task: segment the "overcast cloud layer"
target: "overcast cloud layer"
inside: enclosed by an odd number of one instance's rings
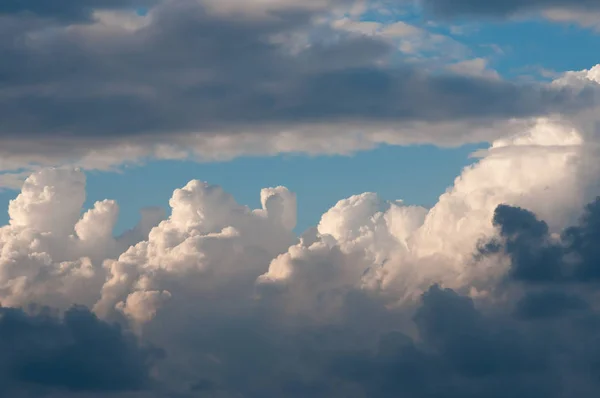
[[[139,225],[117,238],[112,233],[118,214],[118,204],[108,199],[81,214],[85,196],[85,174],[73,169],[45,169],[29,177],[9,207],[10,223],[0,229],[0,379],[0,395],[19,397],[222,397],[387,397],[432,398],[497,397],[538,398],[596,397],[600,389],[600,314],[597,307],[600,256],[597,247],[600,225],[598,143],[566,120],[542,118],[522,133],[496,140],[475,165],[467,167],[431,209],[381,199],[372,192],[343,199],[323,215],[318,225],[299,236],[295,235],[297,197],[284,186],[262,189],[260,209],[248,209],[219,187],[195,180],[172,193],[170,217],[154,209],[143,209]]]
[[[426,31],[402,22],[368,29],[359,22],[362,2],[323,0],[300,2],[279,0],[256,2],[201,0],[114,1],[110,0],[59,1],[50,8],[44,0],[5,1],[0,7],[0,108],[1,170],[19,170],[32,164],[49,165],[69,163],[91,168],[104,168],[149,157],[168,158],[194,157],[205,160],[226,159],[243,154],[272,154],[284,152],[343,153],[369,148],[380,143],[401,144],[424,142],[446,145],[493,140],[535,116],[554,113],[575,114],[594,105],[598,84],[594,83],[576,86],[505,82],[479,64],[443,69],[453,62],[469,60],[469,52],[447,37],[428,38]],[[466,53],[455,60],[415,61],[415,56],[435,44],[441,49],[448,47],[456,54]],[[411,54],[398,50],[411,45]],[[3,177],[5,183],[15,177]]]

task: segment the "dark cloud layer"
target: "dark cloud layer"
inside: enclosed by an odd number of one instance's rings
[[[456,16],[465,15],[470,16],[483,15],[503,17],[523,12],[541,10],[552,8],[558,8],[577,11],[596,10],[600,9],[600,1],[596,0],[422,0],[422,2],[427,9],[438,15],[451,16]]]
[[[566,315],[571,312],[582,311],[589,309],[589,304],[582,298],[577,295],[568,293],[569,292],[546,290],[548,291],[534,292],[529,293],[516,303],[515,315],[522,319],[531,319],[554,318]]]
[[[381,397],[444,397],[448,398],[471,397],[504,397],[507,393],[514,397],[524,397],[561,396],[553,393],[555,386],[552,381],[541,381],[552,371],[548,356],[549,350],[545,349],[542,342],[536,342],[509,319],[486,316],[475,308],[471,300],[452,291],[434,286],[424,294],[422,306],[417,310],[414,318],[421,340],[415,341],[397,333],[390,334],[382,338],[378,350],[373,354],[365,354],[340,361],[339,369],[347,380],[356,379],[366,391],[364,396]],[[502,390],[502,385],[511,386]]]
[[[90,21],[94,10],[112,10],[138,8],[152,5],[157,0],[56,0],[52,1],[34,0],[5,0],[0,3],[0,15],[15,14],[19,14],[25,16],[32,15],[49,18],[55,18],[66,22],[83,21]]]
[[[150,382],[149,373],[151,362],[160,352],[140,346],[135,337],[124,332],[119,326],[106,323],[82,307],[75,307],[68,311],[60,318],[45,310],[35,315],[30,315],[19,309],[9,308],[0,308],[0,388],[0,396],[5,396],[23,391],[36,391],[40,394],[58,390],[86,392],[101,392],[139,390],[148,387]]]
[[[0,6],[0,51],[3,55],[0,71],[0,138],[13,139],[70,137],[88,139],[96,145],[105,139],[133,140],[141,135],[153,134],[155,141],[167,141],[171,133],[268,132],[293,129],[294,125],[361,122],[393,123],[403,121],[431,122],[520,117],[579,109],[593,104],[593,90],[579,91],[447,75],[430,75],[406,64],[379,65],[393,52],[392,46],[379,38],[351,35],[322,28],[312,35],[313,46],[294,51],[280,39],[306,30],[314,12],[295,8],[272,13],[272,18],[246,17],[242,14],[215,14],[193,1],[166,1],[152,9],[150,24],[133,32],[116,28],[104,31],[64,30],[65,20],[87,17],[91,8],[116,8],[117,2],[94,0],[84,2],[64,1],[50,7],[44,0],[23,2],[8,2]],[[61,22],[48,22],[35,15],[63,15]],[[13,12],[31,10],[30,14]]]
[[[296,318],[290,326],[288,315],[275,316],[260,305],[226,310],[218,296],[213,297],[210,307],[199,307],[197,301],[160,314],[143,335],[165,345],[168,355],[156,364],[160,382],[149,383],[148,364],[152,354],[142,349],[118,328],[98,320],[86,310],[79,308],[68,311],[63,321],[48,315],[30,316],[18,309],[3,309],[0,318],[0,349],[3,380],[11,380],[10,386],[26,387],[32,397],[51,388],[63,388],[58,398],[127,397],[146,398],[164,396],[181,398],[204,397],[242,397],[389,398],[401,396],[407,398],[467,398],[490,397],[540,398],[595,397],[600,388],[600,340],[600,318],[590,305],[588,296],[571,297],[563,290],[539,292],[530,289],[516,305],[475,303],[472,299],[436,285],[428,289],[415,309],[391,310],[361,293],[345,294],[343,317],[323,325]],[[406,332],[406,314],[413,312],[410,321],[415,332]],[[186,311],[184,325],[179,311]],[[141,390],[131,395],[127,390]]]
[[[600,225],[600,197],[587,206],[579,224],[563,231],[558,241],[550,236],[547,224],[532,213],[526,210],[505,205],[499,206],[496,210],[493,222],[499,229],[504,242],[491,242],[483,251],[503,251],[509,255],[512,261],[511,276],[516,280],[534,283],[554,282],[577,283],[598,282],[600,278]]]
[[[188,358],[194,358],[189,367],[196,370],[197,380],[189,384],[181,396],[192,397],[220,396],[225,397],[357,397],[389,398],[401,396],[408,398],[467,398],[490,397],[541,398],[594,397],[600,388],[600,380],[596,373],[600,359],[597,336],[600,326],[598,315],[587,306],[578,306],[576,311],[562,310],[549,317],[547,307],[555,306],[557,300],[541,298],[542,303],[477,308],[472,300],[451,290],[433,286],[424,295],[413,317],[417,337],[410,336],[399,329],[399,313],[372,306],[371,312],[386,314],[389,324],[369,322],[362,311],[353,314],[362,325],[362,332],[347,319],[333,325],[304,327],[287,330],[271,322],[248,317],[235,320],[203,318],[202,326],[189,323],[183,334]],[[212,366],[207,366],[204,352],[211,352]]]

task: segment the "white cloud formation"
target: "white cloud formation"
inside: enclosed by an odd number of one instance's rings
[[[98,298],[105,276],[101,266],[104,260],[118,255],[131,244],[146,238],[151,226],[165,215],[155,209],[143,210],[140,224],[119,238],[112,237],[119,210],[115,201],[107,200],[95,203],[93,208],[80,215],[85,199],[85,176],[81,171],[73,169],[45,169],[30,176],[24,183],[20,194],[9,205],[9,224],[0,228],[0,305],[17,306],[38,302],[62,308],[75,304],[93,305]]]
[[[547,221],[553,231],[558,231],[577,218],[583,205],[596,196],[598,166],[593,166],[593,142],[567,121],[559,119],[539,119],[531,128],[519,134],[495,141],[489,149],[476,154],[482,158],[463,173],[431,209],[405,205],[400,201],[385,201],[372,192],[342,200],[323,215],[317,227],[297,238],[292,231],[296,224],[296,196],[283,187],[269,188],[260,191],[262,208],[253,210],[241,205],[219,187],[195,180],[175,191],[170,201],[172,214],[166,221],[158,210],[145,210],[139,226],[118,238],[113,238],[112,231],[118,216],[118,205],[112,200],[97,202],[92,209],[80,215],[85,198],[85,178],[81,171],[70,169],[45,169],[27,178],[20,195],[9,205],[10,223],[1,229],[0,300],[6,305],[21,305],[38,300],[63,308],[73,302],[91,305],[102,317],[122,313],[137,321],[149,321],[162,305],[188,289],[197,291],[236,288],[242,297],[251,297],[267,285],[290,292],[294,306],[305,300],[304,308],[308,313],[315,308],[314,298],[325,292],[364,289],[384,294],[393,302],[414,298],[434,282],[458,289],[480,284],[484,290],[503,270],[483,270],[472,259],[477,243],[496,234],[490,221],[497,205],[505,203],[530,209]]]
[[[165,348],[170,354],[156,371],[159,379],[175,390],[196,382],[201,375],[218,381],[221,376],[242,382],[235,370],[248,351],[263,346],[258,341],[240,348],[231,341],[258,338],[251,334],[270,329],[266,350],[280,346],[281,352],[252,354],[280,360],[296,373],[299,365],[284,338],[304,331],[343,327],[337,343],[368,347],[380,333],[399,328],[407,333],[414,333],[407,318],[423,293],[436,283],[474,297],[477,303],[504,299],[497,294],[510,267],[509,258],[501,254],[477,258],[478,246],[499,236],[491,220],[499,203],[530,209],[547,222],[551,232],[559,232],[579,218],[584,205],[600,193],[598,158],[593,138],[567,120],[545,117],[523,132],[494,141],[489,149],[477,153],[478,163],[466,168],[431,209],[385,200],[371,192],[341,200],[323,215],[318,225],[297,237],[293,231],[296,224],[296,196],[284,187],[267,188],[260,191],[261,207],[255,210],[239,204],[221,188],[196,180],[175,191],[170,201],[172,213],[166,220],[155,208],[144,211],[139,226],[120,237],[112,237],[119,206],[112,200],[100,201],[81,215],[85,194],[85,175],[75,169],[44,169],[27,178],[20,195],[9,205],[10,223],[0,229],[0,302],[4,306],[26,307],[35,302],[65,310],[73,304],[85,304],[103,319],[129,321],[141,338]],[[364,336],[360,343],[350,343],[351,333]],[[242,334],[230,341],[227,333]],[[229,343],[219,347],[220,338]]]

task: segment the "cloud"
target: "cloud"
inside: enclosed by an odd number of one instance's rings
[[[573,346],[564,350],[560,341],[567,342],[560,332],[545,333],[546,324],[541,321],[523,322],[497,312],[489,313],[490,308],[480,310],[471,299],[459,295],[452,291],[434,286],[423,295],[422,303],[415,313],[414,320],[421,338],[417,341],[399,333],[393,333],[383,336],[376,350],[338,357],[334,373],[346,381],[358,385],[366,396],[387,397],[402,395],[409,397],[501,397],[507,394],[517,397],[558,397],[570,395],[578,391],[585,396],[592,396],[598,385],[594,377],[581,371],[586,364],[593,366],[595,353],[588,357],[579,352],[586,344],[581,341],[573,342]],[[576,332],[589,343],[593,340],[591,329],[582,328]],[[557,359],[564,353],[566,362],[573,364],[574,368],[568,369],[566,363]],[[561,344],[561,349],[551,344]],[[507,387],[503,390],[498,387],[502,385]]]
[[[336,29],[362,35],[373,36],[388,40],[400,52],[407,63],[412,64],[416,63],[423,64],[434,70],[442,64],[467,58],[472,54],[468,47],[452,38],[429,29],[408,23],[401,20],[381,21],[376,18],[372,20],[364,20],[368,12],[358,15],[346,15],[331,22],[331,26]],[[380,13],[382,9],[372,8],[368,10],[373,13]]]
[[[473,76],[486,77],[492,79],[498,79],[499,77],[498,73],[492,69],[489,68],[487,64],[487,60],[483,58],[476,58],[471,60],[463,61],[459,62],[448,66],[448,69],[458,74],[463,74],[469,76]]]
[[[449,16],[468,15],[472,16],[479,15],[484,15],[505,17],[524,12],[554,9],[560,9],[574,11],[572,12],[597,10],[600,6],[596,0],[494,0],[490,1],[468,0],[420,0],[427,10],[428,9],[438,14]]]
[[[566,24],[575,24],[581,27],[599,31],[598,16],[600,12],[600,4],[595,0],[493,0],[489,1],[467,0],[419,0],[426,11],[432,16],[440,18],[454,18],[459,17],[509,19],[516,17],[523,17],[540,16],[548,21]]]
[[[600,197],[586,207],[579,224],[565,229],[559,236],[550,235],[546,222],[537,219],[536,215],[529,211],[522,209],[504,205],[499,206],[495,211],[494,224],[499,228],[503,241],[487,244],[492,251],[503,250],[512,258],[511,274],[514,279],[530,282],[597,282],[600,276],[600,271],[598,264],[600,253],[595,243],[600,235]]]
[[[598,192],[597,167],[593,145],[571,125],[561,120],[540,119],[536,125],[518,135],[496,141],[474,166],[466,169],[432,209],[404,205],[401,201],[385,201],[372,192],[344,199],[323,215],[319,225],[298,239],[292,231],[296,222],[296,197],[283,186],[261,191],[261,208],[253,210],[239,204],[219,187],[195,180],[175,192],[170,202],[172,213],[166,221],[161,211],[150,209],[144,212],[140,225],[116,239],[111,235],[118,215],[118,205],[112,200],[99,201],[81,217],[85,179],[81,171],[66,169],[47,169],[34,174],[25,182],[21,193],[9,206],[10,224],[0,229],[0,262],[2,266],[0,300],[5,305],[23,305],[38,301],[63,309],[77,303],[92,306],[103,315],[122,313],[141,320],[165,302],[175,299],[171,288],[197,290],[200,285],[216,291],[221,284],[241,283],[236,292],[243,294],[259,279],[263,288],[268,285],[308,301],[300,306],[299,299],[290,300],[300,309],[313,311],[311,291],[338,289],[341,293],[359,287],[390,292],[399,301],[414,299],[432,283],[439,282],[458,289],[475,284],[484,291],[495,271],[471,264],[473,250],[482,241],[498,234],[491,222],[498,205],[504,203],[531,209],[546,219],[551,231],[560,230],[578,217],[584,204],[593,199]],[[540,176],[539,169],[548,171]]]
[[[147,13],[136,13],[137,4],[95,1],[62,2],[51,10],[40,1],[10,2],[0,18],[0,48],[5,60],[0,67],[2,86],[0,94],[2,154],[0,169],[21,172],[23,167],[71,164],[88,168],[110,168],[125,162],[140,162],[150,158],[221,160],[245,154],[272,154],[284,152],[347,153],[384,143],[399,144],[426,142],[448,145],[495,139],[519,120],[542,114],[575,112],[593,105],[597,86],[591,80],[586,87],[553,86],[517,83],[449,73],[430,73],[399,54],[395,39],[399,26],[388,28],[388,35],[367,35],[330,26],[339,2],[311,2],[269,1],[241,7],[239,2],[191,1],[162,1],[149,8]],[[420,34],[412,43],[445,47],[443,37]]]
[[[140,346],[135,336],[127,333],[118,326],[103,322],[85,308],[73,307],[59,317],[45,310],[35,314],[28,314],[19,309],[7,308],[0,308],[0,380],[3,380],[0,394],[17,395],[24,391],[41,394],[57,391],[102,392],[140,390],[150,387],[150,370],[151,362],[160,352]]]
[[[73,304],[86,306],[75,311],[92,324],[121,336],[112,322],[134,331],[141,347],[156,347],[165,354],[147,368],[143,348],[121,350],[111,358],[141,377],[142,383],[116,384],[116,391],[96,393],[117,398],[244,396],[380,397],[405,396],[409,398],[500,397],[593,397],[600,387],[596,374],[600,353],[596,348],[599,329],[595,275],[596,197],[599,193],[596,141],[565,118],[544,118],[517,134],[498,139],[467,167],[430,210],[366,193],[343,199],[324,214],[318,224],[301,235],[295,235],[297,197],[285,187],[264,188],[260,193],[260,208],[252,209],[239,203],[221,188],[195,179],[172,193],[171,214],[166,219],[156,210],[146,210],[140,225],[119,238],[111,233],[119,211],[116,203],[108,199],[85,211],[85,174],[70,168],[43,169],[28,178],[19,196],[9,205],[10,223],[0,229],[0,303],[27,324],[40,322],[36,316],[22,311],[36,304],[56,309],[51,325],[70,325]],[[31,397],[30,384],[54,383],[61,398],[86,398],[94,395],[68,383],[71,365],[47,346],[63,353],[62,334],[42,333],[51,340],[36,339],[30,353],[42,356],[35,366],[59,365],[67,371],[37,372],[26,386]],[[67,357],[86,372],[108,357],[93,351]],[[21,362],[5,355],[0,341],[0,364],[12,369]],[[83,347],[89,351],[105,339],[94,333]],[[133,385],[146,388],[135,392],[124,391]],[[13,373],[2,371],[0,376],[14,380]],[[95,387],[110,384],[98,378]]]
[[[600,10],[592,10],[584,8],[578,9],[572,9],[568,7],[564,7],[562,8],[551,8],[543,12],[544,17],[552,21],[564,23],[575,23],[583,27],[592,29],[596,31],[600,31],[600,25],[598,22],[598,17],[600,14]]]
[[[0,304],[7,306],[19,306],[37,302],[66,310],[73,304],[92,305],[97,299],[105,276],[101,266],[104,259],[118,255],[129,246],[147,238],[150,229],[164,217],[162,212],[152,209],[143,210],[140,222],[134,229],[117,238],[113,237],[113,230],[118,214],[118,206],[115,201],[107,200],[95,203],[93,208],[80,215],[85,199],[85,176],[81,171],[70,169],[45,169],[30,176],[23,185],[21,193],[9,205],[9,225],[0,227]]]
[[[515,315],[520,318],[526,319],[537,318],[552,318],[562,316],[572,311],[580,311],[589,309],[589,303],[577,295],[571,294],[566,292],[549,290],[551,291],[546,291],[529,293],[518,302],[515,309]]]
[[[423,72],[418,65],[392,59],[399,36],[428,43],[430,36],[400,23],[384,34],[365,32],[366,24],[354,24],[360,5],[350,10],[345,27],[331,26],[330,1],[295,2],[283,0],[253,2],[205,0],[151,3],[95,1],[58,3],[51,9],[33,1],[0,5],[0,46],[8,61],[0,64],[2,110],[0,169],[25,174],[24,166],[37,168],[8,207],[10,220],[0,234],[0,395],[74,398],[227,397],[397,397],[418,398],[493,397],[595,397],[599,388],[597,240],[600,185],[594,101],[599,68],[567,73],[548,85],[520,85],[496,79]],[[41,168],[45,164],[72,163],[95,169],[150,157],[220,159],[246,154],[288,152],[349,152],[384,142],[396,144],[424,141],[448,144],[490,139],[491,143],[429,210],[366,193],[342,199],[322,216],[318,224],[301,235],[295,235],[297,197],[285,187],[263,188],[258,210],[242,205],[220,187],[195,179],[173,193],[169,218],[158,208],[144,209],[139,224],[119,237],[112,234],[120,208],[110,198],[85,209],[85,174],[71,167]],[[485,71],[485,61],[448,65],[473,74]],[[19,176],[2,175],[13,186]]]
[[[47,2],[35,0],[29,0],[21,1],[9,0],[0,4],[0,15],[33,15],[46,18],[53,18],[61,20],[65,22],[82,21],[89,21],[93,20],[93,14],[95,10],[108,10],[131,9],[139,8],[151,5],[157,1],[153,0],[128,0],[124,1],[114,0],[85,0],[81,1],[73,0],[60,0],[56,1],[50,6]]]

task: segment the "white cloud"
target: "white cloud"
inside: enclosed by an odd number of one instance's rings
[[[553,231],[558,231],[576,218],[584,205],[596,195],[598,167],[591,169],[595,153],[588,148],[594,143],[569,122],[561,119],[540,119],[531,128],[519,134],[495,141],[489,149],[477,154],[481,159],[463,172],[432,209],[403,205],[401,201],[387,202],[371,192],[342,200],[323,215],[317,227],[299,238],[291,232],[296,224],[296,196],[283,187],[265,189],[260,193],[262,208],[253,210],[241,205],[219,187],[194,180],[175,192],[171,200],[172,215],[164,222],[162,212],[152,209],[145,211],[139,226],[118,238],[113,238],[112,231],[118,216],[118,205],[112,200],[100,201],[80,217],[85,195],[83,173],[72,169],[46,169],[32,175],[24,184],[21,193],[9,206],[10,224],[1,229],[1,301],[13,305],[47,299],[45,295],[63,291],[60,298],[52,299],[62,307],[78,300],[94,307],[103,317],[121,312],[138,321],[148,321],[157,308],[188,289],[199,295],[203,290],[228,289],[235,285],[240,297],[252,297],[256,280],[263,286],[273,283],[307,305],[319,291],[363,289],[381,292],[393,302],[415,297],[431,283],[438,282],[458,289],[481,283],[482,289],[503,271],[499,269],[488,272],[474,265],[472,256],[478,242],[495,234],[491,221],[496,205],[503,203],[529,208],[548,222]],[[77,300],[69,300],[69,289],[77,288],[79,280],[93,286],[76,294]]]
[[[35,302],[64,309],[77,302],[88,306],[104,319],[128,319],[142,339],[168,349],[169,355],[157,371],[157,377],[175,389],[196,382],[200,374],[229,378],[247,350],[256,349],[268,358],[268,349],[292,349],[283,337],[341,327],[336,344],[369,347],[380,333],[397,329],[413,334],[408,318],[422,293],[435,282],[473,296],[479,303],[503,299],[497,291],[511,264],[505,255],[476,258],[477,245],[499,235],[491,221],[498,204],[526,207],[548,222],[551,232],[558,232],[579,217],[583,205],[600,193],[598,154],[588,148],[596,143],[566,119],[545,118],[518,134],[496,140],[489,149],[478,153],[479,162],[465,169],[431,209],[384,200],[374,193],[366,193],[341,200],[323,215],[318,225],[298,237],[292,231],[296,224],[296,196],[284,187],[262,189],[259,210],[240,205],[220,187],[194,180],[174,192],[170,202],[173,214],[165,220],[157,209],[146,209],[137,228],[115,239],[112,234],[119,206],[112,200],[101,201],[81,216],[85,181],[83,172],[71,169],[45,169],[29,177],[20,194],[10,205],[11,224],[0,228],[0,302],[5,306],[27,306]],[[255,342],[240,346],[232,342],[251,338],[263,328],[271,330],[266,348]],[[271,354],[293,368],[299,363],[280,351]],[[230,329],[246,337],[227,338]],[[358,344],[351,333],[362,336]]]
[[[93,305],[100,296],[99,291],[105,277],[101,264],[105,259],[117,256],[131,244],[146,238],[149,231],[149,223],[156,223],[161,214],[155,210],[144,210],[139,225],[119,238],[113,237],[113,230],[119,211],[117,203],[110,200],[95,203],[94,207],[81,215],[82,207],[85,200],[85,175],[80,171],[73,169],[45,169],[30,176],[23,185],[21,193],[9,205],[9,225],[0,228],[0,304],[10,306],[15,306],[38,302],[62,308],[75,304]]]

